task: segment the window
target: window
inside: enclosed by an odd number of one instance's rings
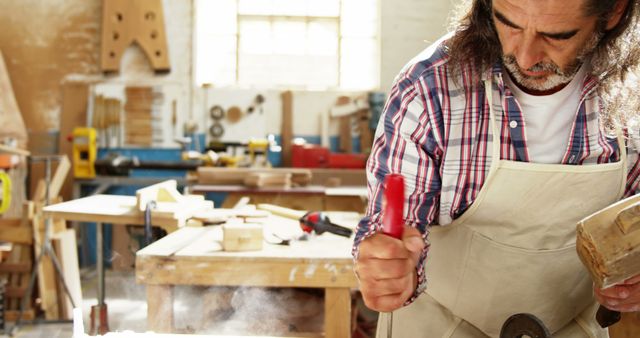
[[[314,88],[332,88],[356,90],[376,89],[379,84],[379,19],[378,0],[196,0],[196,80],[198,84],[210,83],[216,86]]]

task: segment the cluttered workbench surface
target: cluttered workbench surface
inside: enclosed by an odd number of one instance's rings
[[[156,332],[173,332],[173,285],[237,286],[274,287],[309,287],[325,289],[325,337],[349,337],[351,289],[357,287],[351,254],[352,239],[338,236],[330,233],[304,235],[297,221],[272,215],[261,220],[254,220],[262,224],[264,239],[262,249],[253,251],[223,251],[223,226],[184,227],[136,253],[136,282],[147,285],[148,319],[148,328]],[[354,227],[357,222],[358,213],[331,213],[332,221],[347,227]]]

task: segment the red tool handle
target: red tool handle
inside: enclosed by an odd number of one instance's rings
[[[398,239],[402,238],[404,226],[403,222],[404,204],[404,179],[402,175],[398,174],[388,174],[385,178],[385,188],[383,198],[383,233]]]

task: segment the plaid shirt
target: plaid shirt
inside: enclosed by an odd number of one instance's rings
[[[359,243],[381,229],[382,183],[387,173],[401,173],[405,178],[405,223],[419,229],[427,243],[417,267],[419,288],[409,302],[413,301],[426,284],[423,268],[429,247],[427,239],[429,225],[448,225],[463,213],[474,201],[485,181],[491,164],[493,136],[491,132],[488,104],[483,83],[476,78],[491,79],[494,98],[500,97],[501,111],[496,106],[496,122],[499,126],[500,159],[529,162],[523,114],[511,91],[504,83],[502,65],[498,63],[484,74],[478,74],[472,66],[464,67],[459,78],[453,78],[447,56],[440,42],[431,46],[408,64],[396,79],[379,122],[367,168],[370,203],[366,214],[359,224],[352,253],[357,257]],[[583,82],[580,100],[562,164],[571,165],[586,165],[619,161],[618,139],[609,137],[600,129],[598,117],[601,102],[596,94],[597,82],[593,77],[586,76]],[[629,170],[626,195],[636,193],[640,169],[637,152],[629,152]]]

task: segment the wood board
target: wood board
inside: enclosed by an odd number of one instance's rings
[[[61,266],[63,275],[72,298],[76,306],[80,306],[83,301],[78,260],[76,240],[76,234],[74,229],[68,229],[53,235],[52,242],[53,247]],[[65,292],[60,280],[57,281],[59,300],[59,311],[61,319],[73,319],[73,307]]]
[[[153,69],[157,72],[170,72],[170,66],[165,29],[164,15],[161,0],[103,0],[101,67],[104,72],[114,72],[119,70],[120,60],[125,50],[134,42],[140,46],[147,56]]]

